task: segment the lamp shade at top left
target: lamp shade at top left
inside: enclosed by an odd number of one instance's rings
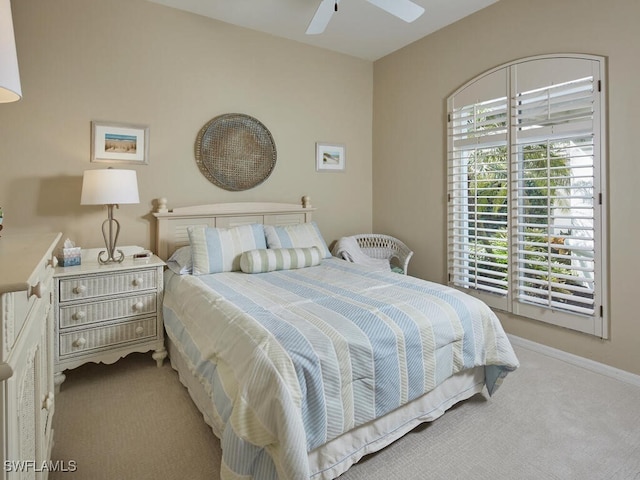
[[[4,103],[13,102],[19,100],[22,96],[14,33],[12,17],[10,0],[0,0],[0,103]]]

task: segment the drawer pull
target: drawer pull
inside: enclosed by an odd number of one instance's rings
[[[133,280],[133,285],[136,286],[142,286],[144,282],[144,280],[142,277],[138,277]]]
[[[72,345],[75,347],[81,347],[85,345],[86,341],[86,339],[82,337],[80,337],[74,341]]]
[[[142,335],[144,332],[144,328],[142,326],[138,326],[135,330],[136,335]]]
[[[83,294],[87,291],[87,287],[84,285],[79,285],[75,287],[74,286],[73,292],[77,294]]]
[[[142,311],[144,307],[144,303],[141,301],[139,301],[133,305],[133,310],[136,311]]]
[[[85,319],[87,314],[86,313],[85,311],[77,311],[72,315],[72,319],[77,320],[81,320]]]
[[[54,402],[54,394],[53,392],[49,392],[45,397],[42,404],[42,408],[48,411],[50,411],[53,406]]]
[[[42,295],[44,290],[40,281],[39,283],[34,286],[30,287],[30,295],[34,295],[38,298],[42,298]]]

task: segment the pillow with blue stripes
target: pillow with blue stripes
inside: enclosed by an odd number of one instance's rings
[[[281,226],[264,225],[264,231],[268,248],[272,249],[277,248],[306,248],[315,246],[319,248],[323,258],[330,258],[331,254],[324,239],[321,234],[317,225],[315,222],[309,222],[291,225]]]
[[[260,249],[252,250],[242,253],[240,261],[241,272],[255,274],[283,270],[297,269],[319,265],[321,263],[322,255],[320,249],[316,246],[307,248],[290,248]]]
[[[193,274],[198,275],[240,270],[240,257],[243,252],[250,250],[266,248],[266,244],[264,230],[262,224],[250,224],[227,228],[218,228],[203,226],[192,226],[187,228],[192,252]]]

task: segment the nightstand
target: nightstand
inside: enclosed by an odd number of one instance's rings
[[[82,265],[56,268],[54,275],[55,292],[54,299],[55,323],[54,380],[57,390],[65,378],[64,370],[75,368],[88,362],[113,363],[130,353],[154,350],[153,357],[160,368],[167,353],[164,344],[164,333],[162,317],[163,280],[162,274],[165,263],[155,255],[145,259],[135,259],[128,253],[123,263],[99,264],[93,250],[83,251]],[[129,252],[135,251],[137,247],[130,247]]]

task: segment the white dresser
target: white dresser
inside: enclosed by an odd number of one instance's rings
[[[0,479],[40,479],[47,478],[48,471],[41,466],[50,459],[53,434],[51,425],[54,408],[53,359],[53,271],[55,264],[53,253],[61,233],[32,235],[4,234],[0,239],[0,313],[1,319],[0,344],[0,457],[2,464]]]
[[[75,368],[87,362],[113,363],[129,353],[154,350],[153,357],[160,367],[167,355],[164,345],[164,334],[162,318],[163,276],[164,261],[155,256],[140,260],[128,254],[122,263],[99,264],[94,251],[83,252],[82,264],[77,266],[59,267],[55,269],[55,382],[57,390],[65,378],[63,370]]]

